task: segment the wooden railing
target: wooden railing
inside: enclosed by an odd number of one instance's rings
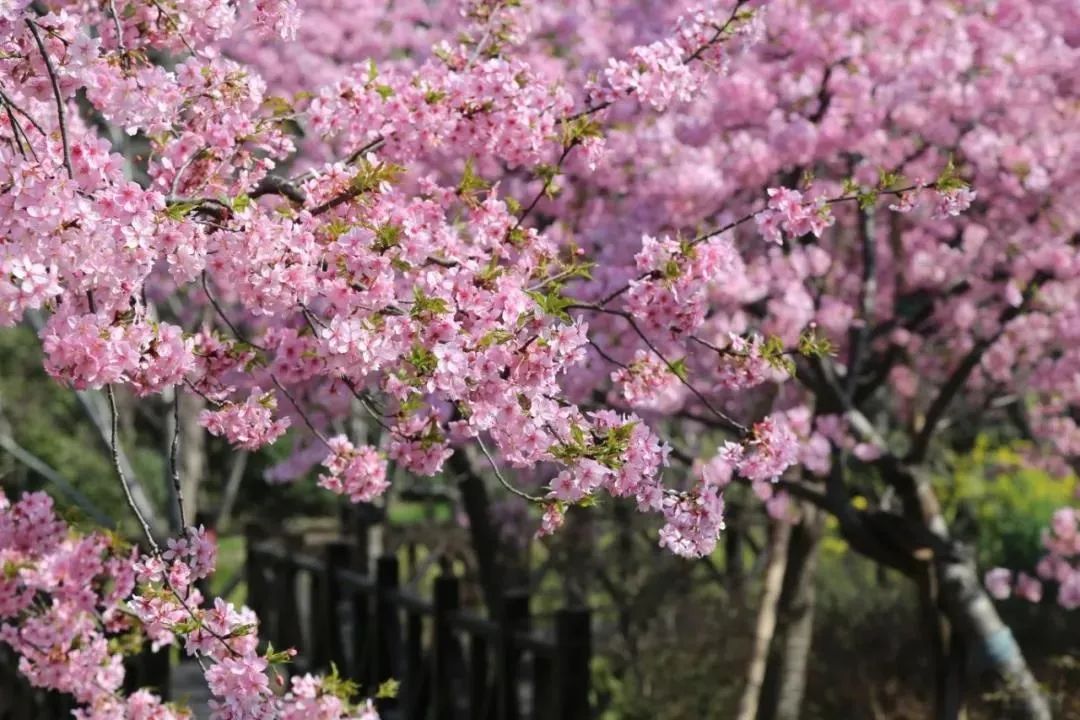
[[[426,595],[402,587],[398,558],[389,555],[378,558],[370,570],[365,553],[356,546],[334,541],[313,552],[262,539],[249,531],[244,572],[248,589],[246,602],[261,618],[260,636],[278,649],[299,647],[294,670],[325,671],[337,666],[341,675],[360,683],[363,693],[372,693],[389,679],[400,683],[397,697],[378,700],[381,715],[390,720],[589,720],[591,618],[587,610],[562,609],[546,616],[531,616],[528,594],[505,594],[493,617],[462,607],[461,580],[453,574],[450,563],[443,562]],[[34,689],[17,673],[17,658],[0,646],[0,720],[58,720],[70,718],[73,703],[67,695]],[[147,652],[126,661],[126,689],[149,687],[169,698],[169,651]]]
[[[372,574],[346,543],[329,543],[316,553],[256,539],[249,535],[246,571],[249,604],[262,620],[260,634],[277,648],[298,647],[297,670],[322,671],[336,666],[342,675],[360,683],[364,692],[371,693],[389,679],[400,683],[397,698],[378,700],[383,717],[418,720],[588,720],[589,716],[590,616],[587,610],[563,609],[553,613],[548,633],[541,633],[540,618],[530,616],[528,595],[507,594],[493,619],[460,607],[460,582],[446,562],[434,580],[430,599],[402,588],[397,557],[378,557]]]

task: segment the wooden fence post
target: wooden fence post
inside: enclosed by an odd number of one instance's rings
[[[460,659],[455,659],[456,644],[452,624],[452,616],[459,609],[460,599],[458,579],[445,570],[436,578],[434,586],[433,639],[434,711],[434,720],[455,720],[455,692],[453,672],[455,665],[460,664]]]
[[[559,711],[557,717],[561,720],[589,720],[590,663],[591,651],[591,619],[588,609],[562,609],[555,616],[556,663],[556,682]]]
[[[478,634],[474,634],[469,637],[469,659],[468,663],[469,677],[468,691],[469,695],[469,717],[478,720],[489,720],[493,707],[492,696],[489,692],[489,654],[490,644],[488,638]]]
[[[350,567],[359,572],[366,573],[370,572],[371,525],[375,520],[376,514],[371,506],[366,504],[354,505],[350,504],[342,508],[341,515],[342,532],[345,539],[353,545],[350,554]]]
[[[399,584],[399,570],[398,561],[395,556],[388,555],[377,558],[376,567],[376,586],[375,611],[372,616],[372,624],[369,629],[374,649],[372,684],[377,687],[387,680],[394,678],[400,638],[399,620],[393,595],[397,592]],[[390,699],[383,699],[379,705],[380,712],[397,704]]]
[[[372,667],[372,661],[374,654],[373,638],[370,636],[372,603],[369,595],[364,589],[354,588],[350,591],[348,602],[351,621],[350,655],[352,663],[349,668],[351,678],[361,681],[368,681],[374,674]]]
[[[430,680],[424,677],[424,656],[423,647],[424,625],[424,614],[417,608],[408,608],[405,614],[406,618],[404,632],[404,656],[402,684],[404,717],[408,720],[424,717],[426,712],[428,687]]]
[[[515,633],[528,631],[530,623],[529,595],[521,591],[513,591],[504,595],[499,620],[500,628],[498,642],[496,715],[499,720],[517,720],[520,716],[518,695],[520,655],[517,641],[514,637]]]
[[[277,649],[299,648],[302,643],[300,623],[300,616],[297,599],[297,568],[285,552],[275,563],[275,593],[278,604],[276,635],[275,641],[280,644]],[[299,547],[299,539],[286,539],[286,547]]]
[[[339,611],[342,598],[341,585],[337,576],[338,570],[347,567],[350,548],[346,543],[328,543],[324,548],[322,577],[318,578],[318,602],[312,603],[313,624],[313,634],[317,643],[321,668],[328,669],[332,664],[340,669],[344,668],[345,656],[342,637]]]

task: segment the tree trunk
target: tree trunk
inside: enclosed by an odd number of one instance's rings
[[[244,476],[249,455],[247,451],[235,452],[229,465],[229,471],[222,491],[219,510],[214,521],[214,529],[220,533],[226,532],[229,528],[232,521],[232,514]]]
[[[797,720],[800,714],[806,685],[807,670],[812,641],[815,603],[815,578],[820,542],[824,529],[825,513],[809,503],[805,502],[800,505],[801,521],[792,528],[782,589],[779,601],[779,625],[776,651],[769,655],[762,700],[757,720]]]
[[[934,720],[961,720],[964,716],[964,688],[966,677],[966,660],[963,641],[959,634],[954,632],[948,619],[941,611],[940,596],[934,565],[927,563],[916,580],[918,586],[920,610],[931,656],[930,668],[933,674],[933,696]]]
[[[1005,625],[983,587],[972,559],[942,557],[936,561],[938,587],[942,609],[949,620],[952,632],[962,647],[978,653],[988,669],[996,673],[1005,683],[1010,699],[1008,716],[1024,720],[1048,720],[1052,717],[1048,701],[1028,667],[1025,659],[1009,628]]]
[[[770,537],[767,551],[768,556],[761,602],[756,623],[753,647],[747,673],[746,685],[740,700],[737,720],[756,720],[770,647],[776,624],[778,603],[782,588],[792,524],[786,518],[770,523]]]
[[[924,472],[888,459],[881,467],[890,483],[900,492],[910,532],[924,535],[910,539],[926,543],[931,555],[938,603],[949,624],[950,634],[959,653],[952,658],[953,669],[947,671],[962,679],[963,652],[971,652],[1004,681],[1010,698],[1009,716],[1024,720],[1051,720],[1050,707],[1009,628],[1005,625],[982,585],[971,550],[952,538],[932,484]],[[950,681],[941,694],[942,708],[952,707],[958,715],[962,707],[962,684]]]

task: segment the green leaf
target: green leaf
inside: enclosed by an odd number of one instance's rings
[[[686,364],[685,358],[681,358],[671,362],[669,368],[679,379],[685,382],[688,380],[688,370]]]
[[[960,189],[968,186],[968,183],[960,177],[956,167],[953,155],[951,153],[945,167],[934,183],[934,188],[943,192]]]
[[[417,375],[421,377],[431,375],[437,368],[437,359],[433,352],[419,344],[415,344],[406,358],[406,360],[412,367]]]
[[[373,249],[377,252],[382,253],[399,244],[403,231],[401,226],[389,223],[376,227],[375,232],[375,239],[373,245]]]
[[[403,166],[387,163],[377,162],[373,163],[365,157],[358,159],[359,167],[350,184],[352,189],[359,193],[369,192],[378,190],[383,183],[391,184],[399,179],[404,171]]]
[[[430,105],[434,105],[447,97],[447,92],[440,90],[429,90],[425,93],[424,98],[425,102]]]
[[[603,126],[591,116],[582,116],[577,118],[562,121],[562,140],[564,147],[569,147],[589,138],[603,137]]]
[[[476,204],[479,196],[487,191],[492,186],[475,172],[474,162],[471,156],[465,162],[462,178],[458,186],[458,193],[468,204]]]
[[[331,663],[331,672],[323,677],[322,682],[322,687],[323,691],[347,703],[359,693],[359,686],[353,681],[348,679],[342,678],[335,663]]]
[[[400,688],[400,683],[396,680],[392,678],[381,683],[376,692],[376,698],[385,699],[397,698]]]
[[[410,315],[414,318],[427,317],[447,313],[449,309],[447,303],[444,299],[431,297],[425,294],[421,288],[416,286],[413,292],[414,300]]]
[[[166,215],[171,219],[177,221],[182,220],[199,206],[200,202],[188,201],[171,203],[166,209]]]
[[[280,117],[293,114],[295,111],[293,106],[287,99],[277,96],[269,96],[263,102],[263,106],[271,113],[273,117]]]
[[[575,304],[574,300],[563,295],[559,292],[557,287],[548,287],[547,292],[535,291],[525,291],[532,298],[546,315],[552,316],[563,320],[569,322],[571,318],[566,309]]]
[[[254,201],[247,194],[241,194],[232,200],[229,204],[236,212],[243,212],[251,207]]]
[[[479,348],[484,349],[490,348],[494,345],[501,345],[513,339],[514,335],[508,331],[500,328],[496,328],[485,334],[480,340],[478,344]]]

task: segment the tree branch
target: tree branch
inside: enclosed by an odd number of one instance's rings
[[[44,61],[50,80],[56,104],[64,158],[64,165],[69,179],[73,179],[73,169],[65,115],[64,102],[60,90],[55,68],[40,36],[36,22],[30,18],[26,18],[26,22],[32,34]]]
[[[140,524],[150,548],[156,556],[159,552],[159,547],[150,528],[149,523],[135,499],[124,468],[121,463],[118,439],[118,415],[114,391],[111,384],[106,384],[106,395],[108,399],[111,419],[110,443],[113,466],[121,482],[127,504],[134,514]]]
[[[874,232],[874,209],[861,209],[860,214],[859,232],[862,249],[862,259],[863,269],[860,293],[860,325],[852,330],[850,343],[847,375],[845,379],[845,396],[849,402],[854,398],[863,361],[866,355],[870,329],[873,318],[877,289],[877,250]]]
[[[1025,289],[1021,303],[1002,312],[999,318],[999,328],[989,337],[977,342],[945,381],[927,412],[922,428],[912,443],[912,447],[906,458],[908,463],[917,463],[925,458],[933,435],[955,396],[960,392],[988,349],[1004,334],[1007,324],[1028,309],[1038,287],[1046,278],[1040,272],[1031,281]]]

